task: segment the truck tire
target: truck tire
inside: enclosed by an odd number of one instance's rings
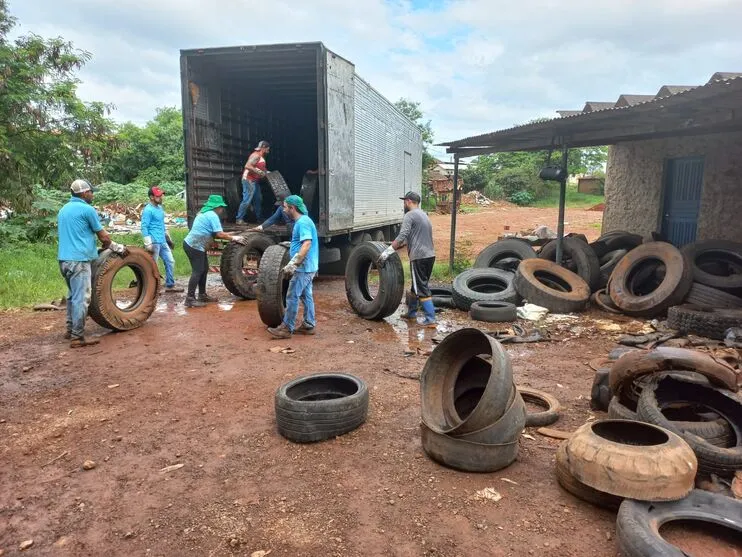
[[[553,396],[542,391],[526,387],[518,387],[518,391],[524,400],[538,404],[546,409],[539,412],[528,412],[526,422],[526,427],[543,427],[551,425],[558,421],[561,408],[559,401]]]
[[[620,249],[622,250],[615,250],[607,253],[604,257],[600,259],[600,273],[599,288],[604,289],[607,285],[613,271],[619,262],[628,252],[628,250]]]
[[[566,442],[563,442],[557,450],[556,457],[556,470],[557,480],[561,487],[576,497],[597,506],[606,508],[612,510],[617,510],[621,504],[623,498],[599,491],[582,483],[573,476],[569,469],[569,463],[566,448]]]
[[[235,242],[229,242],[222,251],[220,262],[220,272],[223,283],[229,292],[236,296],[246,299],[256,299],[255,287],[257,280],[259,265],[263,254],[267,248],[274,244],[273,238],[259,233],[252,233],[245,236],[246,241],[245,245]],[[253,263],[253,268],[248,266],[249,262]]]
[[[742,244],[736,242],[717,240],[707,240],[684,246],[682,252],[690,261],[694,280],[704,285],[725,290],[742,288]],[[721,267],[718,274],[712,273],[704,269],[713,264]]]
[[[351,306],[358,315],[368,320],[380,320],[394,313],[399,306],[404,295],[404,273],[400,257],[395,253],[390,256],[383,267],[379,271],[379,287],[375,298],[368,288],[368,275],[379,256],[386,248],[385,244],[377,242],[364,242],[357,246],[351,253],[348,260],[345,276],[346,295]]]
[[[263,253],[260,263],[256,288],[256,292],[258,303],[258,311],[262,322],[269,327],[276,327],[282,322],[285,311],[285,300],[290,278],[284,276],[283,269],[289,262],[289,250],[282,244],[268,246]]]
[[[514,284],[518,294],[530,303],[547,308],[551,311],[557,313],[563,313],[578,312],[584,309],[590,298],[590,289],[587,283],[579,276],[551,261],[537,258],[523,261],[520,265],[515,275]]]
[[[690,304],[702,310],[742,308],[742,298],[726,292],[722,290],[707,286],[697,282],[693,282],[690,291],[685,300],[685,303]]]
[[[291,195],[291,191],[282,175],[279,171],[271,171],[266,174],[265,179],[270,186],[276,198],[285,198]]]
[[[141,327],[154,311],[158,299],[160,283],[160,273],[151,253],[140,247],[127,246],[128,255],[124,258],[108,250],[103,250],[92,265],[92,285],[89,315],[100,326],[117,331],[125,331]],[[113,282],[116,274],[125,267],[129,267],[136,277],[136,298],[128,307],[122,308],[117,305],[113,295]]]
[[[525,241],[517,239],[504,239],[496,242],[486,247],[480,252],[475,261],[473,267],[476,268],[497,268],[514,272],[519,262],[523,260],[537,257],[535,250]],[[513,258],[515,261],[514,269],[512,263]],[[506,268],[501,267],[502,263]]]
[[[601,289],[591,294],[591,301],[598,307],[602,310],[610,313],[617,314],[621,314],[621,311],[615,306],[607,293],[605,289]]]
[[[626,557],[688,557],[687,553],[665,540],[660,533],[660,528],[667,523],[678,521],[693,522],[704,527],[714,524],[736,533],[737,539],[742,533],[742,502],[723,495],[700,490],[694,490],[683,500],[672,502],[644,502],[626,499],[620,506],[616,523],[616,530],[620,551]]]
[[[623,249],[630,251],[643,243],[643,236],[624,231],[614,231],[603,234],[594,242],[590,244],[598,257],[600,258],[612,251]]]
[[[454,304],[463,311],[468,311],[474,302],[506,302],[514,304],[518,303],[519,297],[513,284],[513,273],[493,268],[481,268],[477,269],[469,269],[459,274],[454,280],[452,286]]]
[[[563,249],[564,253],[562,266],[582,277],[589,286],[591,291],[597,290],[600,286],[600,266],[598,258],[588,244],[577,238],[564,237],[563,240]],[[552,240],[542,248],[538,255],[539,258],[554,261],[556,260],[557,240]]]
[[[513,396],[510,405],[502,416],[494,422],[486,427],[476,431],[452,436],[458,439],[477,443],[490,444],[503,444],[517,442],[526,425],[526,407],[523,399],[518,393],[513,384],[511,392]]]
[[[359,378],[345,373],[321,373],[297,378],[280,387],[275,394],[275,408],[277,428],[280,434],[291,441],[302,443],[315,442],[333,438],[353,430],[365,422],[368,410],[369,394],[366,384]]]
[[[624,256],[615,268],[610,278],[609,290],[611,298],[618,308],[628,315],[640,317],[654,317],[666,313],[669,307],[679,304],[684,300],[690,289],[692,282],[692,270],[686,258],[679,250],[670,244],[662,242],[652,242],[637,247]],[[640,268],[654,261],[661,262],[665,268],[665,273],[657,288],[646,294],[641,295],[633,290],[632,281]]]
[[[242,200],[242,187],[240,181],[227,181],[225,184],[225,200],[227,204],[226,212],[228,222],[234,222]]]
[[[383,230],[380,229],[375,231],[372,234],[372,241],[377,242],[385,242],[386,240]]]
[[[625,405],[619,398],[620,397],[614,395],[609,402],[607,414],[610,419],[626,420],[633,421],[640,420],[635,410],[632,410]]]
[[[432,300],[435,307],[455,309],[456,307],[452,297],[452,291],[451,287],[431,287]]]
[[[476,302],[471,305],[470,312],[470,318],[476,321],[489,322],[511,322],[517,320],[517,309],[514,304],[506,302]]]
[[[725,332],[730,328],[742,326],[742,309],[716,310],[709,311],[697,309],[693,306],[678,306],[669,308],[668,315],[668,327],[684,334],[691,334],[722,341],[725,337]]]
[[[423,423],[421,427],[421,438],[423,451],[433,460],[443,465],[453,469],[469,472],[493,472],[505,468],[515,461],[518,454],[518,441],[502,444],[487,444],[470,442],[447,435],[434,432]]]

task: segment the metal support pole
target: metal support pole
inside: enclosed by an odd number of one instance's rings
[[[458,187],[459,155],[454,153],[453,193],[452,198],[451,229],[449,263],[449,268],[452,275],[454,271],[455,248],[456,228]]]
[[[562,163],[561,163],[564,175],[560,183],[559,208],[557,237],[556,260],[557,265],[561,265],[563,256],[563,247],[564,227],[566,192],[566,185],[568,177],[568,147],[565,141],[562,148]]]

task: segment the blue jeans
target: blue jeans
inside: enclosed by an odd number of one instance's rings
[[[171,250],[167,243],[153,243],[152,245],[153,249],[152,254],[156,264],[159,256],[164,262],[166,277],[166,287],[172,287],[175,285],[174,272],[174,267],[175,261]]]
[[[309,328],[315,327],[316,322],[312,286],[312,282],[316,274],[296,271],[290,280],[288,290],[286,297],[286,309],[283,322],[288,329],[293,333],[295,327],[295,323],[299,308],[300,298],[304,306],[304,312],[303,323]]]
[[[242,179],[243,197],[237,213],[236,220],[245,220],[247,212],[249,206],[252,205],[257,221],[261,222],[261,211],[262,199],[259,182],[255,182],[248,179]]]
[[[92,272],[90,262],[67,261],[59,261],[60,271],[65,280],[68,287],[66,322],[67,331],[71,334],[71,339],[80,339],[84,337],[84,326],[91,298],[92,284],[91,286]]]

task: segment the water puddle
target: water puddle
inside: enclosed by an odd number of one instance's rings
[[[177,315],[181,316],[187,314],[186,309],[182,300],[164,300],[160,299],[157,304],[155,310],[156,313],[161,313]]]
[[[217,306],[219,310],[225,311],[229,311],[233,309],[234,305],[234,301],[220,301]]]

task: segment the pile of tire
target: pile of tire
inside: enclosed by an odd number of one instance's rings
[[[510,359],[502,347],[496,340],[476,329],[466,328],[448,335],[433,351],[421,372],[421,409],[422,417],[421,432],[423,449],[430,458],[443,465],[458,470],[470,472],[492,472],[508,466],[517,458],[519,437],[526,424],[526,406],[514,383]]]

